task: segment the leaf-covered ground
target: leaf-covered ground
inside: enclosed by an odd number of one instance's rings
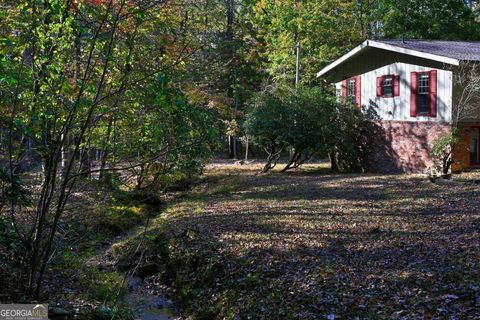
[[[176,288],[176,295],[186,315],[192,314],[198,318],[283,319],[480,319],[480,185],[462,183],[434,184],[418,175],[332,175],[309,167],[293,174],[258,175],[258,166],[209,165],[204,182],[188,195],[170,204],[164,216],[157,221],[158,230],[153,229],[151,233],[162,232],[153,243],[157,246],[157,262],[165,264],[161,274]]]

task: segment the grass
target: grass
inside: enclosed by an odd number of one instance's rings
[[[158,277],[175,289],[176,299],[184,314],[199,319],[355,319],[475,319],[480,317],[480,249],[478,245],[480,222],[480,190],[475,184],[436,185],[417,175],[334,175],[325,173],[325,166],[311,166],[290,174],[257,174],[260,165],[239,166],[225,165],[210,165],[207,170],[203,182],[187,195],[171,202],[162,217],[155,220],[149,231],[147,261],[159,265]]]

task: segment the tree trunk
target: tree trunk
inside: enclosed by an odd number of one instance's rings
[[[110,139],[113,123],[113,115],[109,120],[108,126],[103,149],[101,153],[101,162],[99,176],[99,180],[106,183],[107,184],[109,184],[107,177],[108,176],[105,171],[107,160],[109,153],[109,147]]]
[[[234,55],[232,42],[234,37],[234,0],[226,0],[226,19],[227,21],[225,34],[226,50],[226,60],[229,61]],[[233,136],[229,136],[229,158],[233,159],[237,159],[236,150],[236,138]],[[229,99],[235,99],[234,92],[232,87],[232,83],[230,80],[227,91],[227,95]],[[231,80],[230,76],[228,79]]]
[[[329,153],[329,157],[331,165],[331,171],[333,172],[337,172],[339,171],[336,156],[334,152],[330,152],[332,153]]]

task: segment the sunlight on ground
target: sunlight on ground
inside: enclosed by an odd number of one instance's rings
[[[249,161],[244,164],[238,164],[237,165],[238,161],[232,160],[214,160],[206,166],[206,172],[213,174],[217,173],[226,174],[224,173],[230,174],[239,173],[243,174],[254,173],[260,173],[265,163],[264,161],[258,160]],[[313,173],[327,173],[330,169],[330,163],[323,161],[321,162],[307,163],[296,169],[289,171],[290,172]],[[286,165],[286,161],[279,161],[278,165],[271,172],[278,172]]]
[[[177,236],[173,243],[183,245],[174,251],[176,266],[189,266],[185,270],[181,269],[176,276],[188,283],[191,262],[195,260],[195,285],[190,285],[192,304],[205,306],[201,310],[215,310],[225,317],[231,312],[254,318],[266,312],[274,318],[316,319],[332,314],[348,320],[353,314],[363,318],[398,319],[405,315],[410,319],[459,317],[467,318],[474,314],[480,316],[477,306],[480,256],[478,245],[478,222],[480,218],[480,193],[477,185],[460,183],[446,186],[429,182],[423,175],[330,174],[326,163],[313,164],[289,174],[257,174],[263,163],[237,165],[223,161],[208,165],[204,182],[183,198],[169,207],[162,227]],[[199,268],[198,261],[204,261]]]

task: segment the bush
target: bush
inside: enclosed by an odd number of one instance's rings
[[[285,140],[288,145],[293,151],[290,160],[282,171],[285,171],[299,166],[316,155],[326,156],[330,150],[334,147],[337,133],[335,122],[338,108],[336,97],[320,88],[303,88],[294,91],[290,94],[288,103],[290,111],[292,115],[292,120],[288,123],[284,124],[286,129]]]
[[[254,143],[263,148],[267,155],[267,162],[263,169],[263,173],[274,168],[283,151],[289,146],[284,137],[288,132],[285,125],[293,121],[292,112],[288,103],[287,95],[280,90],[274,90],[259,94],[253,99],[253,109],[247,116],[245,124],[245,128],[248,135],[252,136]]]
[[[430,155],[433,161],[433,166],[430,171],[430,175],[435,175],[435,176],[439,174],[443,177],[448,177],[450,173],[451,165],[453,163],[452,154],[454,148],[459,142],[458,130],[454,128],[450,132],[442,134],[436,138],[433,142],[431,152],[430,150]]]
[[[370,131],[373,127],[366,117],[353,106],[340,104],[333,93],[323,88],[303,88],[299,89],[279,88],[258,95],[253,102],[253,107],[247,118],[245,126],[248,134],[253,138],[254,143],[264,148],[268,155],[266,164],[263,171],[271,170],[276,164],[282,152],[289,149],[293,151],[289,161],[282,171],[296,168],[314,156],[329,156],[332,161],[332,169],[343,171],[366,171],[368,167],[368,160],[372,144]]]
[[[361,112],[354,106],[349,104],[339,106],[339,111],[335,120],[336,134],[334,137],[335,141],[335,146],[330,156],[333,171],[346,172],[365,172],[370,169],[372,152],[374,144],[374,138],[377,134],[375,132],[377,127],[373,121],[369,120],[365,114]]]

